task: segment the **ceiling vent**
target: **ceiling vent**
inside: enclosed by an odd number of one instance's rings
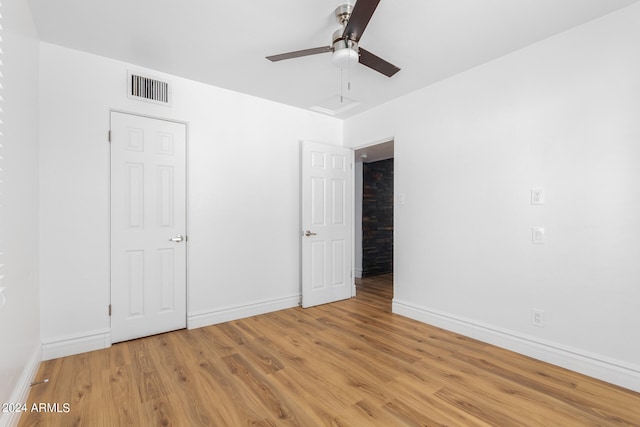
[[[169,82],[159,80],[137,73],[128,72],[128,98],[169,106],[171,105],[171,87]]]
[[[310,109],[319,112],[330,115],[337,115],[360,104],[357,101],[340,95],[334,95],[334,96],[322,102],[317,105],[310,107]]]

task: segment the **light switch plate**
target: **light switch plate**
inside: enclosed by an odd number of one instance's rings
[[[544,227],[532,227],[532,243],[535,244],[544,244],[545,242],[545,231]]]
[[[400,205],[404,205],[405,203],[405,193],[398,193],[397,196],[397,204]]]
[[[544,205],[545,199],[545,192],[543,188],[532,188],[531,191],[531,204],[534,205]]]

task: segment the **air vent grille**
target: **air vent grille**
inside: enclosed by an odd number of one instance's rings
[[[330,115],[336,115],[359,105],[357,101],[337,94],[330,98],[322,102],[317,105],[310,107],[310,109],[319,112]]]
[[[164,105],[171,105],[171,90],[170,83],[139,74],[128,72],[128,97],[131,98]]]

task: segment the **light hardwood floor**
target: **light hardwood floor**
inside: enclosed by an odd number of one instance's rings
[[[69,413],[25,413],[19,426],[275,426],[279,425],[330,426],[583,426],[640,425],[640,394],[608,384],[390,313],[393,278],[389,275],[358,281],[358,298],[309,309],[296,308],[189,331],[183,330],[118,344],[104,350],[43,362],[37,378],[48,378],[50,383],[33,386],[28,403],[69,403]]]

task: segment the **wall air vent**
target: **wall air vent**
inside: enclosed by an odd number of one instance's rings
[[[128,97],[130,98],[154,103],[169,106],[171,105],[171,87],[169,82],[159,80],[137,73],[128,72]]]

